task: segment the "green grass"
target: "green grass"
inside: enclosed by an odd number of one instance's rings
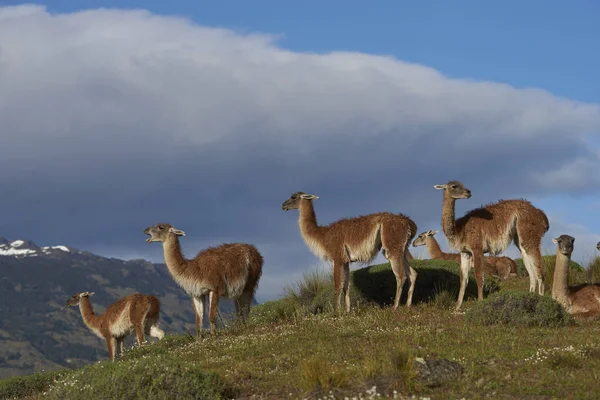
[[[81,369],[0,380],[0,398],[57,399],[61,398],[90,400],[102,398],[154,399],[231,398],[353,398],[393,398],[394,391],[404,396],[429,397],[433,399],[524,398],[566,398],[593,399],[600,390],[600,343],[597,339],[600,324],[598,320],[563,323],[522,323],[538,310],[551,321],[561,312],[548,294],[541,299],[531,300],[528,277],[522,277],[500,282],[486,278],[488,299],[483,302],[476,301],[476,286],[471,275],[463,312],[455,313],[453,308],[458,288],[457,263],[414,259],[412,263],[419,273],[412,308],[402,306],[395,312],[389,307],[395,291],[395,280],[387,264],[356,270],[352,277],[353,313],[338,315],[332,312],[333,294],[330,274],[319,271],[306,275],[303,281],[288,286],[285,298],[253,307],[248,325],[233,324],[219,331],[217,337],[206,336],[198,341],[188,335],[168,335],[163,341],[126,351],[124,358],[116,363],[100,362]],[[415,359],[443,358],[459,362],[465,368],[462,376],[436,387],[427,386],[416,376]],[[498,313],[497,322],[472,319],[478,309]],[[513,311],[520,319],[503,318],[505,308]],[[581,278],[577,272],[572,281]]]

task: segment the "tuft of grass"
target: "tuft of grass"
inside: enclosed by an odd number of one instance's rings
[[[405,347],[401,348],[393,349],[390,355],[390,360],[392,368],[390,376],[395,380],[397,390],[398,389],[405,390],[413,386],[416,375],[413,367],[414,363],[414,356],[411,351]]]
[[[313,314],[326,311],[331,311],[333,307],[334,296],[333,275],[324,271],[323,269],[318,269],[311,272],[305,273],[302,279],[285,287],[286,297],[301,308]]]
[[[434,306],[439,309],[446,310],[450,310],[455,306],[457,299],[458,293],[452,293],[446,290],[441,290],[436,293],[435,297],[432,302]]]
[[[488,298],[474,304],[466,313],[465,317],[466,321],[483,325],[493,325],[498,324],[502,325],[521,326],[552,327],[564,326],[572,322],[572,318],[559,303],[548,296],[540,296],[535,293],[523,291],[507,291],[492,295]]]
[[[316,355],[306,360],[301,362],[299,366],[299,381],[302,387],[307,390],[319,393],[327,393],[333,389],[342,388],[348,385],[350,378],[346,372],[334,366],[322,355]]]
[[[545,361],[549,368],[560,371],[565,371],[574,369],[578,369],[582,368],[582,360],[574,354],[568,353],[557,353],[549,355]]]

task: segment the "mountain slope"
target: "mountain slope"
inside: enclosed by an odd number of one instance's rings
[[[24,240],[9,241],[0,237],[0,378],[15,375],[20,375],[67,366],[78,367],[107,357],[105,343],[89,331],[83,324],[78,308],[74,307],[60,311],[69,296],[78,291],[95,291],[92,302],[97,313],[104,312],[105,307],[123,296],[136,292],[155,295],[161,300],[161,327],[168,333],[183,333],[188,331],[195,335],[195,316],[190,299],[182,289],[173,281],[164,264],[156,264],[143,260],[126,261],[114,258],[107,258],[66,246],[39,247],[35,243]],[[233,310],[233,303],[224,299],[219,307],[224,317]],[[126,343],[130,346],[134,341],[132,336]]]

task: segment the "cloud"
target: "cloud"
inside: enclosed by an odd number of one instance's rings
[[[275,35],[259,33],[243,34],[229,30],[198,26],[183,18],[158,15],[139,10],[90,10],[68,14],[52,13],[39,6],[0,7],[0,116],[3,141],[0,147],[0,180],[3,190],[0,206],[5,211],[0,227],[4,236],[29,238],[41,243],[66,243],[84,249],[102,249],[106,253],[143,254],[160,259],[160,252],[144,244],[143,227],[165,220],[186,231],[186,254],[193,255],[201,246],[228,241],[255,242],[265,257],[265,291],[273,292],[271,275],[281,277],[316,262],[300,238],[295,212],[282,212],[280,205],[295,190],[314,192],[321,197],[315,204],[320,222],[327,223],[342,217],[384,210],[409,214],[423,230],[440,221],[441,197],[431,186],[460,178],[475,193],[471,203],[458,205],[458,211],[499,198],[541,195],[557,191],[577,193],[598,191],[580,175],[599,166],[598,151],[587,144],[587,137],[600,129],[600,106],[568,100],[539,89],[518,89],[499,83],[451,79],[431,68],[387,57],[354,52],[298,53],[279,46]],[[559,178],[570,182],[566,187],[554,187],[552,181]]]

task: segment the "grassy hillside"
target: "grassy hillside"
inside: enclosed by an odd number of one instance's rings
[[[143,260],[123,260],[98,256],[87,252],[59,252],[24,258],[0,256],[0,378],[68,367],[80,367],[107,357],[106,344],[85,327],[77,307],[60,310],[68,298],[77,291],[95,291],[95,296],[91,299],[97,313],[103,313],[107,306],[122,297],[137,292],[156,295],[161,300],[161,325],[166,332],[195,332],[195,315],[189,296],[173,281],[164,265],[151,263]],[[219,306],[224,315],[234,309],[232,302],[225,300]],[[135,339],[129,338],[127,342],[132,343]]]
[[[286,297],[252,308],[251,320],[246,326],[232,325],[221,330],[216,338],[206,337],[200,341],[185,335],[167,336],[163,341],[127,351],[123,359],[116,363],[100,362],[83,368],[0,380],[0,398],[57,399],[141,398],[148,399],[237,398],[408,398],[456,399],[465,398],[540,399],[563,398],[593,399],[600,390],[600,343],[597,339],[600,321],[574,321],[548,296],[541,297],[524,292],[528,285],[527,276],[502,282],[486,279],[489,298],[482,302],[467,301],[461,313],[452,311],[458,287],[457,264],[449,262],[416,260],[412,263],[419,273],[413,307],[393,311],[387,306],[392,300],[395,282],[387,264],[358,269],[353,274],[352,299],[355,307],[350,315],[336,316],[331,310],[333,297],[330,277],[325,273],[307,274],[304,280],[290,286]],[[571,283],[583,282],[587,276],[582,269],[571,274]],[[467,297],[475,297],[476,285],[470,282]]]

